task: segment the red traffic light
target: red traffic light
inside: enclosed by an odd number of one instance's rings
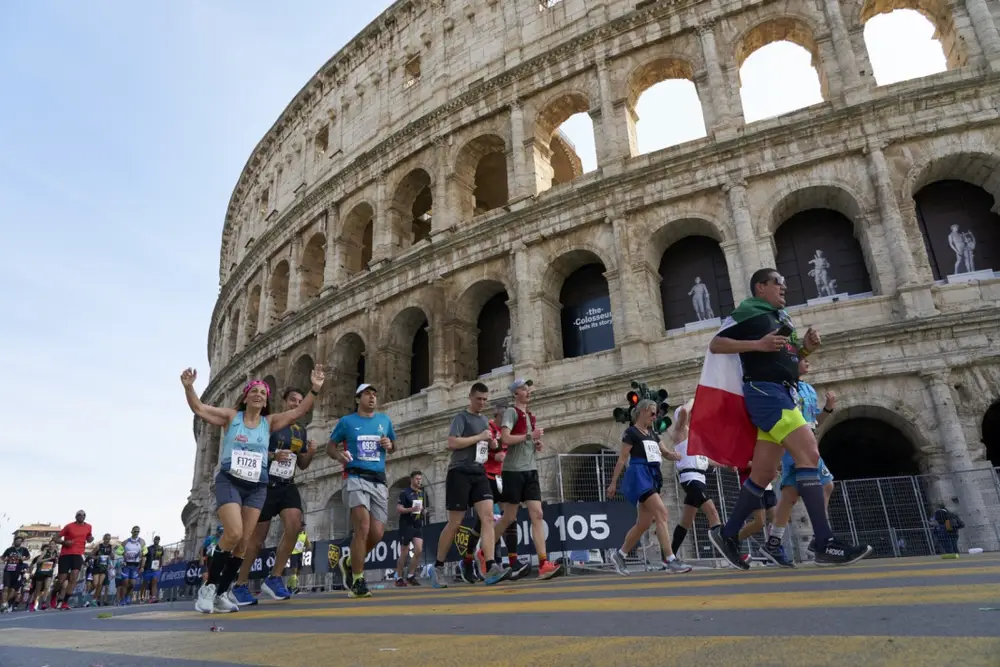
[[[639,401],[639,394],[635,391],[631,391],[627,393],[627,400],[630,406],[636,406]]]

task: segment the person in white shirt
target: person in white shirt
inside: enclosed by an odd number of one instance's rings
[[[706,473],[713,462],[704,456],[689,456],[687,452],[687,439],[691,413],[694,403],[693,398],[675,411],[674,422],[668,430],[667,435],[672,442],[676,453],[682,456],[675,466],[681,486],[685,492],[684,504],[681,517],[673,532],[672,551],[677,554],[689,531],[693,528],[696,515],[699,510],[705,514],[710,528],[722,524],[714,502],[707,493]]]

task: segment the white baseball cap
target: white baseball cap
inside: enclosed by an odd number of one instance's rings
[[[516,378],[509,386],[509,390],[512,395],[517,389],[518,389],[524,386],[533,386],[533,381],[530,379]]]
[[[356,397],[360,396],[366,390],[370,389],[377,394],[377,390],[372,384],[366,383],[361,383],[357,388],[355,394]]]

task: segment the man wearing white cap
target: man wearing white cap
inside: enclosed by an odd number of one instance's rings
[[[531,532],[539,563],[539,579],[548,579],[560,572],[561,566],[548,561],[545,540],[545,527],[541,503],[541,493],[537,465],[536,452],[541,450],[543,430],[537,427],[535,416],[527,410],[534,381],[518,378],[508,386],[514,400],[514,406],[506,409],[501,422],[501,442],[508,447],[501,474],[504,515],[495,528],[495,536],[501,536],[510,524],[516,520],[519,507],[522,503],[526,505],[531,523]]]
[[[372,384],[363,383],[356,389],[357,411],[340,419],[331,435],[327,448],[328,455],[343,464],[347,475],[344,490],[350,512],[353,535],[349,554],[345,557],[343,569],[350,567],[354,579],[343,583],[349,588],[349,596],[356,598],[371,597],[364,576],[364,563],[368,553],[381,540],[388,515],[388,493],[385,474],[385,456],[394,451],[396,437],[391,420],[383,413],[375,413],[377,390]]]

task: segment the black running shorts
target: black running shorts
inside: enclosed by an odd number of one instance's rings
[[[691,480],[686,482],[682,482],[681,485],[685,492],[684,505],[699,508],[709,500],[707,493],[707,487],[705,483],[699,480]]]
[[[295,509],[302,510],[302,503],[299,491],[294,483],[281,483],[272,485],[267,488],[267,494],[258,522],[264,522],[271,521],[275,516],[279,516],[284,509]]]
[[[448,470],[446,478],[446,510],[451,511],[465,511],[471,506],[484,500],[494,501],[489,481],[484,470],[472,470],[461,468],[453,468]]]
[[[541,495],[539,479],[537,470],[531,471],[503,471],[502,476],[504,503],[519,504],[529,501],[541,501]]]

